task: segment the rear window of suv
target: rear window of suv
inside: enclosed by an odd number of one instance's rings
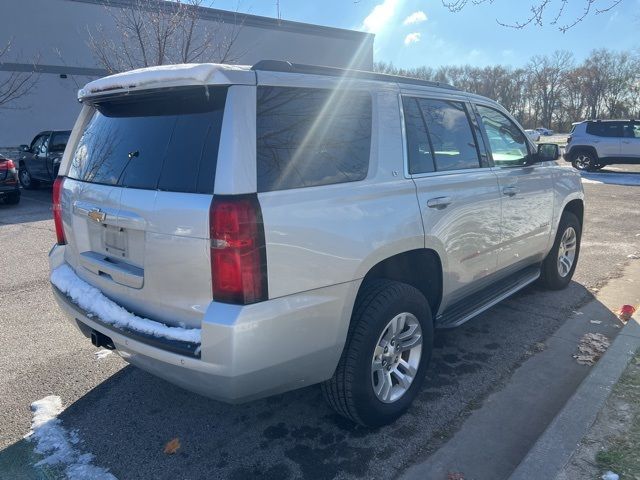
[[[356,181],[364,179],[368,171],[371,138],[372,118],[371,96],[367,92],[351,90],[337,90],[306,88],[274,87],[258,87],[257,110],[257,177],[258,191],[262,192]]]
[[[190,87],[168,91],[158,91],[118,97],[101,101],[95,105],[96,111],[86,128],[74,152],[68,176],[80,181],[133,188],[193,193],[213,193],[217,156],[227,87]]]
[[[589,122],[586,127],[586,132],[591,135],[603,137],[623,137],[623,122]]]

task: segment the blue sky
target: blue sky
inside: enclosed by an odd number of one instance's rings
[[[459,13],[450,13],[439,0],[280,0],[281,15],[283,19],[343,28],[371,31],[377,35],[374,50],[374,60],[391,62],[400,67],[412,67],[427,65],[434,67],[450,64],[470,64],[480,66],[498,63],[519,66],[525,64],[532,55],[547,54],[559,49],[572,51],[577,61],[584,59],[592,49],[604,47],[615,50],[639,49],[640,42],[640,0],[623,0],[615,10],[597,15],[593,14],[564,34],[553,26],[536,27],[532,25],[522,30],[498,26],[497,19],[505,23],[526,19],[531,4],[538,0],[496,0],[491,4],[475,6],[470,3]],[[272,17],[276,16],[276,0],[241,0],[238,11]],[[560,23],[569,23],[580,14],[587,0],[570,0]],[[235,11],[239,0],[216,0],[211,6]],[[596,6],[604,7],[611,4],[614,0],[596,0]],[[550,11],[548,17],[549,23],[553,18],[554,12]]]

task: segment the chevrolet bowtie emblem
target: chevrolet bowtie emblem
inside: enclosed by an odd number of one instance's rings
[[[99,209],[92,209],[92,210],[88,212],[88,217],[96,222],[101,223],[105,220],[106,216],[106,214]]]

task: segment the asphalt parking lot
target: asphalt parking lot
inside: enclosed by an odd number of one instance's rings
[[[544,292],[533,285],[459,328],[437,333],[435,353],[424,389],[408,414],[389,427],[373,430],[356,427],[335,414],[324,404],[318,387],[311,387],[240,406],[229,406],[190,393],[132,367],[114,354],[98,359],[95,348],[71,326],[56,306],[49,288],[47,254],[56,237],[50,211],[50,188],[25,192],[19,206],[0,205],[0,348],[3,360],[0,364],[0,460],[31,447],[22,439],[31,427],[30,403],[51,394],[60,396],[66,408],[59,418],[68,431],[77,431],[82,451],[95,455],[94,464],[107,468],[120,479],[152,478],[183,479],[214,478],[244,479],[258,477],[276,479],[391,478],[441,445],[461,424],[468,413],[479,406],[487,395],[502,386],[522,360],[533,354],[536,346],[562,325],[574,309],[588,301],[608,280],[619,275],[630,254],[640,251],[640,187],[640,166],[617,168],[585,176],[586,210],[581,258],[574,280],[564,292]],[[182,446],[173,456],[162,453],[165,442],[178,437]]]

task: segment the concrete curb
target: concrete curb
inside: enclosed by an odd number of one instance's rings
[[[640,318],[632,318],[623,328],[605,354],[599,361],[544,432],[511,475],[508,480],[554,479],[569,460],[580,442],[596,419],[615,385],[631,359],[640,347]]]

